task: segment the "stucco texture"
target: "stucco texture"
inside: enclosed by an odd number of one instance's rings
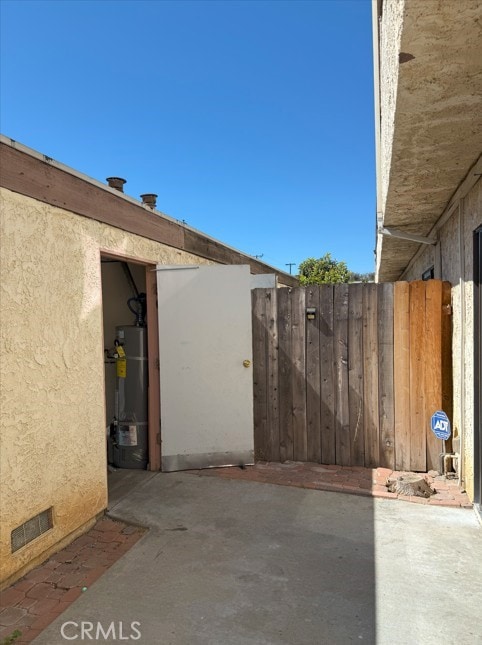
[[[383,226],[426,237],[469,170],[477,162],[482,148],[482,112],[480,108],[480,98],[482,91],[482,5],[480,0],[466,0],[455,2],[440,0],[384,0],[380,24],[380,170],[378,179],[380,199],[376,210],[383,215]],[[377,276],[380,281],[397,280],[416,252],[417,244],[379,235],[377,242]]]
[[[380,124],[381,146],[381,176],[379,180],[381,184],[381,203],[378,207],[384,210],[387,195],[390,173],[394,132],[399,64],[399,56],[401,41],[405,0],[385,0],[383,7],[383,12],[380,24],[380,86],[382,90],[380,94],[380,110],[382,115]]]
[[[452,346],[453,368],[453,427],[454,437],[461,437],[463,458],[461,471],[462,479],[470,498],[473,499],[474,489],[474,305],[473,264],[473,234],[476,228],[482,224],[482,183],[480,180],[459,203],[453,215],[439,231],[441,250],[441,278],[452,283],[452,305],[453,309],[452,322],[453,331]],[[403,277],[408,280],[420,279],[421,271],[434,264],[434,247],[426,247],[423,253],[414,259]],[[461,254],[461,241],[463,250]]]
[[[206,260],[17,194],[1,188],[1,300],[0,313],[1,347],[0,371],[1,385],[1,527],[0,538],[1,582],[9,579],[104,509],[107,501],[102,303],[100,249],[154,263],[177,264],[210,264]],[[34,515],[53,507],[53,529],[11,555],[11,531]]]

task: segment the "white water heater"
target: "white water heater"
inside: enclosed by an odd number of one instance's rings
[[[119,468],[146,469],[148,462],[148,395],[147,333],[146,326],[116,326],[116,339],[117,355],[115,401],[115,416],[112,440],[112,461],[114,466]]]

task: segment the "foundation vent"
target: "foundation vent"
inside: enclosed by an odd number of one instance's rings
[[[11,552],[13,553],[26,545],[53,527],[52,514],[52,508],[49,508],[30,519],[12,531],[11,536]]]

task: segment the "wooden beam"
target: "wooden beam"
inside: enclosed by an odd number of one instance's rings
[[[365,450],[365,467],[375,467],[379,466],[380,453],[379,448],[379,413],[378,390],[378,318],[377,314],[378,304],[378,284],[366,284],[363,293],[363,316],[364,320],[363,337],[364,379],[364,428]]]
[[[298,286],[298,281],[295,277],[280,271],[253,258],[170,219],[161,213],[152,211],[129,197],[76,172],[69,168],[27,149],[19,144],[7,144],[4,136],[0,144],[1,171],[0,176],[1,186],[12,191],[65,210],[175,248],[186,251],[221,264],[248,264],[252,273],[259,274],[275,273],[280,283],[289,286]]]
[[[379,412],[380,434],[380,466],[388,468],[395,469],[395,444],[394,421],[394,315],[393,310],[394,306],[393,283],[384,283],[379,285],[378,298],[378,345],[379,367]]]
[[[409,282],[395,282],[394,287],[394,412],[395,418],[394,422],[395,434],[395,462],[396,470],[410,471],[410,437],[411,433],[410,396],[410,315]]]
[[[365,284],[349,284],[349,308],[348,331],[348,374],[349,396],[350,440],[351,466],[364,466],[364,429],[363,364],[363,292]]]
[[[292,290],[291,295],[291,302],[292,308],[291,312],[292,366],[293,416],[293,448],[295,461],[307,461],[307,435],[306,420],[307,416],[306,403],[306,352],[305,329],[305,289],[300,287]]]
[[[0,149],[2,161],[1,183],[3,187],[37,200],[66,210],[167,245],[182,249],[184,245],[184,228],[149,211],[144,207],[125,200],[121,194],[117,195],[57,168],[48,162],[44,162],[2,143]]]
[[[159,359],[159,349],[157,295],[157,275],[153,266],[148,265],[145,270],[146,282],[146,303],[147,313],[146,317],[147,329],[148,361],[148,439],[149,461],[149,470],[158,472],[161,468],[161,446],[160,423],[160,382]]]
[[[277,304],[278,288],[266,289],[266,304],[267,346],[267,382],[268,394],[267,405],[268,433],[270,448],[269,455],[269,459],[276,462],[280,461],[280,428],[279,405],[279,387],[278,364],[278,321]]]
[[[335,284],[334,289],[334,340],[333,344],[334,350],[335,378],[335,406],[336,414],[335,418],[336,440],[336,463],[345,466],[351,465],[349,403],[348,356],[348,310],[349,284]]]
[[[291,320],[291,289],[280,289],[278,295],[278,329],[279,351],[278,359],[279,377],[279,404],[280,426],[280,461],[293,460],[294,451],[293,444],[293,406],[292,357]]]
[[[410,412],[411,416],[410,457],[410,470],[421,472],[426,472],[426,426],[427,422],[425,400],[425,353],[424,349],[425,333],[425,282],[421,281],[409,282],[410,296]]]
[[[321,400],[320,379],[321,375],[320,368],[320,287],[315,284],[306,288],[306,308],[315,308],[314,319],[306,319],[306,394],[307,416],[307,458],[309,462],[321,463]]]
[[[254,445],[255,461],[270,461],[270,448],[268,418],[267,392],[267,341],[266,318],[266,289],[253,289],[251,293],[252,299],[252,318],[253,368],[253,377],[254,399],[253,403],[254,417]]]
[[[335,426],[336,403],[335,399],[334,380],[335,375],[334,364],[334,285],[324,284],[320,286],[320,354],[321,382],[320,386],[321,394],[321,459],[323,464],[335,464],[336,439]]]

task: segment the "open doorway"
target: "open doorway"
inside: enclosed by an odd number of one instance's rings
[[[156,447],[159,429],[158,414],[156,424],[156,411],[159,395],[158,381],[155,377],[155,370],[158,363],[157,318],[151,311],[155,304],[151,282],[155,277],[148,265],[134,262],[129,259],[108,255],[101,255],[102,301],[104,346],[105,402],[105,414],[109,499],[109,507],[146,476],[146,471],[159,469]]]

